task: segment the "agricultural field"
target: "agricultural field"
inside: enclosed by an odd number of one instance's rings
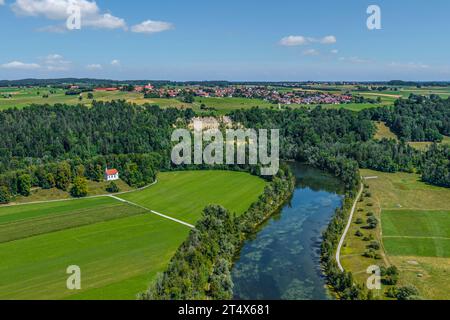
[[[230,171],[198,171],[193,173],[181,171],[179,172],[160,173],[158,178],[165,183],[158,182],[154,187],[118,196],[125,200],[130,201],[162,213],[167,214],[183,221],[191,223],[195,223],[206,204],[219,204],[238,215],[244,213],[257,198],[255,196],[263,193],[265,185],[265,181],[249,174],[240,172],[233,172],[230,180]],[[239,190],[229,192],[237,187]],[[182,192],[175,192],[172,190],[182,190]]]
[[[219,171],[183,171],[158,174],[158,183],[146,189],[119,196],[134,203],[123,202],[116,198],[104,196],[94,198],[0,207],[0,299],[135,299],[136,295],[147,288],[158,272],[163,270],[179,246],[186,238],[190,230],[187,226],[149,212],[142,207],[194,224],[200,217],[203,209],[207,204],[221,204],[237,214],[243,213],[261,194],[265,186],[264,180],[244,173]],[[66,289],[66,268],[71,265],[77,265],[81,268],[82,290],[73,292]]]
[[[365,270],[370,265],[396,265],[400,270],[399,285],[411,284],[417,287],[424,298],[435,299],[449,299],[450,284],[447,280],[450,269],[450,190],[426,184],[420,181],[420,176],[415,174],[399,173],[394,174],[377,172],[370,170],[362,170],[362,176],[375,178],[365,180],[368,193],[358,206],[358,211],[354,218],[344,252],[343,262],[344,268],[351,270],[359,281],[365,281],[367,277]],[[380,222],[381,226],[374,230],[363,230],[362,232],[381,243],[380,256],[374,259],[361,256],[366,249],[366,243],[354,234],[361,228],[357,223],[357,218],[364,218],[368,212],[373,212]]]

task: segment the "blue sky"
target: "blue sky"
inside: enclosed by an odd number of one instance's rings
[[[448,36],[450,29],[450,0],[399,0],[395,1],[375,0],[316,1],[288,0],[269,1],[261,0],[168,0],[162,1],[120,0],[72,0],[81,6],[81,30],[68,31],[65,27],[67,16],[66,7],[70,0],[0,0],[0,79],[75,77],[88,77],[122,79],[217,80],[305,81],[303,80],[450,80],[450,43]],[[368,30],[366,8],[374,3],[381,8],[382,30]]]

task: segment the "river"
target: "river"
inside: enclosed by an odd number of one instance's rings
[[[320,245],[322,232],[331,220],[336,208],[342,204],[343,196],[343,187],[337,179],[327,173],[305,165],[294,163],[291,165],[296,177],[296,186],[292,199],[275,215],[264,224],[252,235],[246,240],[234,265],[232,272],[232,276],[234,284],[234,298],[238,300],[244,299],[295,300],[321,300],[330,299],[325,284],[325,280],[320,268]]]

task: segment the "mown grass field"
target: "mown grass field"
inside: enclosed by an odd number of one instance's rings
[[[436,187],[420,182],[420,175],[403,173],[390,174],[367,170],[362,170],[362,175],[368,177],[377,177],[379,178],[366,180],[371,196],[364,199],[358,206],[359,210],[355,216],[344,251],[343,265],[347,269],[352,271],[357,279],[362,282],[367,279],[366,268],[370,265],[396,265],[400,270],[400,276],[399,285],[413,284],[419,289],[422,296],[431,299],[450,299],[450,284],[447,280],[450,268],[450,189]],[[366,235],[371,235],[382,243],[381,259],[370,259],[362,256],[367,244],[354,234],[359,227],[355,222],[358,217],[364,217],[368,211],[374,212],[382,225],[374,231],[362,231]]]
[[[206,204],[218,204],[223,206],[238,215],[244,213],[256,199],[255,195],[262,194],[265,186],[264,180],[255,177],[241,172],[232,172],[233,179],[230,179],[230,171],[199,171],[195,173],[181,171],[179,172],[160,173],[158,179],[162,181],[150,188],[144,190],[118,196],[130,202],[136,203],[156,211],[169,215],[186,222],[191,223],[195,223]],[[182,192],[174,192],[174,190],[182,190]],[[192,179],[193,174],[195,175],[195,179]]]
[[[402,255],[413,256],[450,258],[450,211],[422,211],[404,210],[384,210],[382,213],[383,239],[385,244],[385,250],[388,255]]]
[[[0,299],[135,299],[136,294],[145,290],[158,272],[163,271],[168,262],[190,231],[189,227],[150,213],[140,208],[108,197],[86,199],[5,207],[0,207]],[[143,191],[122,195],[129,200],[133,199],[150,209],[194,223],[198,220],[204,207],[213,203],[221,204],[237,214],[244,212],[252,202],[256,201],[266,183],[261,179],[244,173],[215,171],[189,171],[184,172],[160,173],[157,184]],[[81,269],[81,291],[71,291],[66,288],[66,268],[71,265],[78,265]]]

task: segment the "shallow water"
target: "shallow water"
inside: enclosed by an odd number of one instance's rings
[[[339,180],[319,170],[300,164],[291,164],[297,179],[296,188],[290,203],[285,205],[280,212],[260,227],[258,231],[246,241],[232,270],[232,276],[234,284],[234,299],[303,300],[320,300],[329,299],[325,285],[325,281],[320,269],[320,245],[322,232],[327,226],[337,207],[341,206],[343,189]]]

